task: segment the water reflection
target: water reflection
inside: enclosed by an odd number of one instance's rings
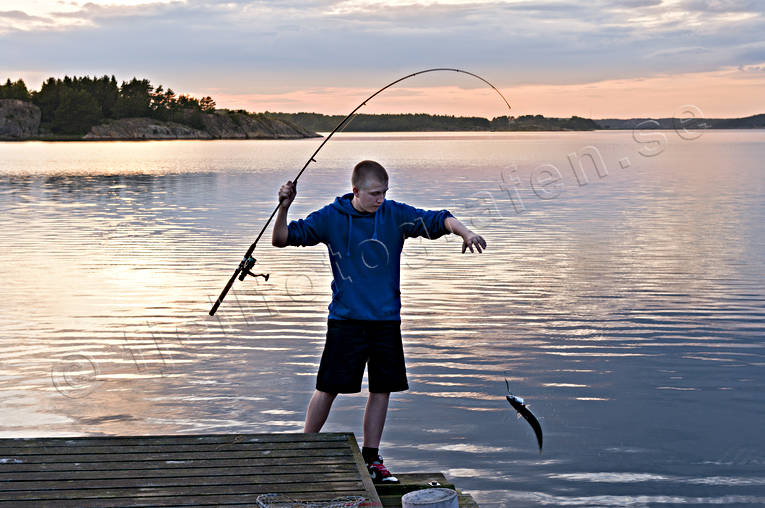
[[[383,452],[397,471],[445,471],[485,506],[549,504],[639,506],[648,504],[763,503],[763,404],[764,265],[762,132],[710,132],[694,142],[672,141],[657,158],[641,157],[629,132],[341,136],[303,178],[293,216],[305,215],[348,187],[348,170],[361,155],[384,160],[392,175],[390,198],[428,208],[448,208],[486,237],[490,247],[480,256],[462,255],[456,238],[407,243],[402,270],[403,325],[411,391],[393,396]],[[331,276],[324,247],[276,250],[265,241],[257,249],[258,266],[272,278],[238,283],[214,319],[207,316],[210,304],[275,205],[273,194],[315,148],[315,142],[0,143],[0,273],[5,311],[0,317],[0,400],[5,408],[2,436],[299,431],[323,342]],[[545,428],[546,448],[540,459],[529,426],[517,421],[504,398],[506,377],[513,392],[527,399]],[[610,172],[601,179],[589,167],[590,183],[580,186],[568,165],[568,154],[590,144],[600,149]],[[364,393],[339,398],[326,430],[360,432]],[[541,163],[561,169],[563,190],[556,199],[540,199],[530,186],[531,175]],[[518,213],[502,175],[514,163],[525,211]],[[626,156],[634,163],[626,170],[617,163]]]

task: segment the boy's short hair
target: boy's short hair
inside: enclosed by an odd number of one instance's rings
[[[388,180],[388,176],[387,172],[382,165],[374,161],[369,160],[365,160],[358,163],[353,170],[351,180],[353,187],[361,189],[369,180],[374,179],[387,184]]]

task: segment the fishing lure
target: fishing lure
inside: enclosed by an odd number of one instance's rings
[[[391,82],[368,97],[344,118],[324,140],[308,159],[293,181],[295,184],[311,162],[316,162],[315,157],[326,143],[330,140],[335,133],[345,128],[357,111],[379,94],[400,82],[421,74],[435,72],[454,72],[469,75],[481,81],[490,87],[497,93],[509,110],[511,109],[509,102],[495,86],[481,76],[461,69],[451,68],[432,68],[415,72]],[[278,203],[255,240],[246,252],[242,260],[226,284],[209,312],[209,316],[213,316],[238,277],[241,282],[247,276],[269,278],[269,274],[256,274],[251,271],[257,261],[252,255],[257,244],[280,207]]]
[[[541,426],[538,420],[531,412],[528,408],[523,398],[514,395],[510,393],[509,383],[505,377],[505,381],[507,386],[507,393],[506,398],[511,406],[530,424],[535,433],[539,448],[540,455],[542,451],[543,441],[543,436]]]

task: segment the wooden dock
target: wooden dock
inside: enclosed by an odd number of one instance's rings
[[[269,493],[286,495],[295,500],[325,500],[346,496],[364,496],[367,500],[365,506],[382,506],[365,467],[354,436],[348,433],[294,434],[272,434],[202,435],[10,439],[0,439],[0,506],[110,507],[117,506],[197,506],[256,505],[258,495]]]
[[[378,485],[379,495],[367,472],[353,433],[280,433],[276,434],[235,434],[114,437],[37,438],[0,439],[0,506],[37,507],[79,507],[216,506],[259,506],[256,499],[263,494],[277,494],[298,501],[325,501],[348,496],[365,498],[362,507],[399,507],[401,494],[419,488],[427,488],[430,481],[437,481],[444,487],[453,488],[440,473],[417,475],[396,474],[401,480],[401,485]],[[461,495],[460,506],[477,507],[470,496]]]

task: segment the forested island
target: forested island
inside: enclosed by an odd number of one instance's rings
[[[119,84],[114,76],[80,77],[48,78],[38,91],[29,91],[22,79],[0,83],[0,139],[11,140],[41,139],[47,140],[184,139],[291,139],[318,136],[317,132],[331,132],[345,116],[304,112],[298,113],[267,112],[261,113],[216,108],[214,99],[208,96],[198,99],[185,94],[180,95],[160,85],[155,88],[148,79],[134,79]],[[583,131],[603,129],[736,129],[765,128],[765,113],[742,118],[716,119],[641,118],[596,120],[575,116],[568,118],[552,118],[541,115],[503,116],[491,118],[420,114],[357,114],[343,127],[345,132],[472,131]]]
[[[50,78],[43,83],[40,90],[30,92],[22,80],[0,84],[0,139],[80,140],[151,139],[289,139],[319,136],[291,122],[240,110],[217,109],[215,102],[211,97],[196,98],[175,92],[160,85],[155,88],[148,79],[134,79],[118,84],[114,76],[92,77],[66,77],[62,79]]]

